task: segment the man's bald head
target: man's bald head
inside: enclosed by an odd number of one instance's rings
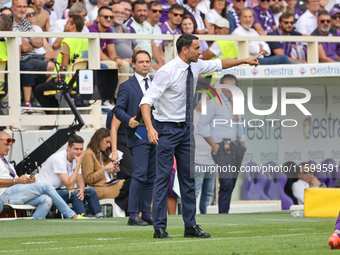
[[[4,131],[0,131],[0,139],[4,139],[11,138],[9,134]]]

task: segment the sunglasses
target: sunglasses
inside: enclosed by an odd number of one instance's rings
[[[71,0],[71,2],[76,3],[78,1],[79,2],[83,2],[83,0]]]
[[[236,0],[236,2],[246,2],[246,0]]]
[[[178,16],[182,18],[184,15],[185,14],[181,14],[171,12],[176,18]]]
[[[294,21],[290,22],[291,21],[282,21],[283,23],[287,25],[288,24],[294,25]]]
[[[110,18],[112,21],[114,17],[109,15],[101,15],[100,16],[105,18],[103,19],[107,19],[106,20]]]
[[[332,21],[328,20],[320,20],[321,25],[322,24],[327,23],[328,24]]]
[[[15,143],[15,139],[9,138],[1,138],[0,140],[6,140],[6,143],[9,144],[14,144]]]
[[[36,14],[36,12],[31,12],[33,13],[26,13],[26,15],[24,16],[29,17],[37,15]]]
[[[13,15],[11,14],[1,14],[0,12],[0,15],[4,15],[9,17],[9,18],[13,19]]]
[[[263,2],[267,1],[268,3],[272,0],[261,0],[259,1]]]
[[[153,8],[152,12],[155,13],[159,12],[161,15],[163,12],[163,10],[154,10]]]
[[[332,19],[337,20],[335,19],[340,19],[340,15],[335,15],[337,16],[333,16]]]

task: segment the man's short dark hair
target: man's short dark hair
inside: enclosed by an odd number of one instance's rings
[[[325,11],[319,11],[317,16],[318,18],[323,15],[326,15],[330,17],[330,16],[329,12],[328,12],[324,10]]]
[[[279,21],[280,22],[282,22],[282,19],[287,19],[295,16],[291,13],[289,12],[285,12],[280,16]]]
[[[143,0],[138,0],[132,3],[132,12],[134,12],[135,6],[138,5],[147,5],[147,3]]]
[[[239,87],[238,82],[238,81],[237,77],[231,74],[226,74],[220,79],[220,83],[223,84],[224,84],[224,81],[227,80],[233,80],[235,81],[235,85],[238,87]]]
[[[79,143],[83,144],[84,142],[83,138],[75,134],[71,136],[68,141],[68,146],[71,147],[75,144],[73,143]]]
[[[147,54],[151,62],[151,57],[149,53],[145,50],[140,50],[136,52],[135,52],[132,57],[132,63],[136,63],[137,59],[137,56],[140,54]]]
[[[178,54],[181,53],[182,49],[182,47],[187,47],[189,50],[190,45],[192,44],[193,40],[198,40],[199,38],[193,35],[189,34],[182,34],[178,39],[176,43],[176,46]]]
[[[108,10],[110,10],[112,13],[112,9],[110,7],[106,6],[101,6],[98,10],[98,16],[99,16],[101,11],[105,9]]]
[[[13,22],[12,18],[11,18],[7,15],[0,15],[0,31],[11,31],[13,30],[12,26],[13,28]]]
[[[243,11],[250,10],[252,13],[254,18],[255,18],[255,14],[253,9],[250,7],[244,7],[246,8],[242,8],[239,12],[238,14],[239,18],[240,18],[243,12]]]
[[[147,4],[148,11],[149,10],[153,9],[152,8],[152,6],[158,6],[162,4],[158,1],[152,1],[148,3]]]
[[[170,9],[170,11],[171,13],[174,9],[179,10],[183,10],[184,13],[184,7],[178,4],[173,4]]]
[[[82,17],[78,15],[72,15],[71,17],[70,15],[71,21],[71,25],[74,25],[75,24],[77,32],[81,32],[84,26],[84,21]]]

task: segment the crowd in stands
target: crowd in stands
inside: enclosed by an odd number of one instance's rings
[[[285,1],[281,0],[173,0],[150,1],[138,0],[58,0],[0,0],[0,14],[11,18],[13,23],[11,28],[1,27],[1,31],[10,30],[25,32],[67,32],[67,21],[77,16],[81,17],[83,21],[81,33],[126,33],[149,34],[205,34],[251,36],[273,35],[278,36],[338,36],[340,32],[340,8],[338,0],[308,0],[304,1],[290,0]],[[118,85],[128,79],[128,74],[133,72],[131,60],[133,53],[139,50],[146,50],[152,58],[151,72],[157,71],[165,63],[164,40],[100,39],[100,54],[101,68],[116,69],[120,72]],[[65,38],[20,38],[20,71],[54,71],[55,65],[48,59],[53,58],[57,59],[63,52],[61,47]],[[270,42],[266,43],[265,40],[249,41],[249,56],[254,56],[261,52],[260,64],[280,64],[307,63],[307,47],[305,43],[297,42]],[[234,58],[238,56],[237,42],[231,41],[201,41],[202,59],[219,58],[223,59]],[[32,107],[32,101],[39,107],[41,102],[33,98],[32,92],[35,87],[48,81],[54,77],[29,74],[21,74],[23,95],[23,106]],[[319,62],[338,62],[340,54],[340,43],[328,43],[320,42],[318,47],[319,53]],[[112,107],[108,100],[102,104]],[[22,113],[33,113],[31,109]],[[0,61],[6,61],[6,57],[2,57]],[[55,105],[51,103],[43,106]]]

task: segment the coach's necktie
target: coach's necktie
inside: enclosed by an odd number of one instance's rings
[[[146,78],[144,79],[145,83],[145,89],[146,91],[149,87],[148,82],[148,78]]]
[[[193,75],[190,64],[187,70],[188,70],[186,85],[186,116],[185,121],[187,125],[190,125],[193,119],[193,100],[194,92],[193,79]]]

